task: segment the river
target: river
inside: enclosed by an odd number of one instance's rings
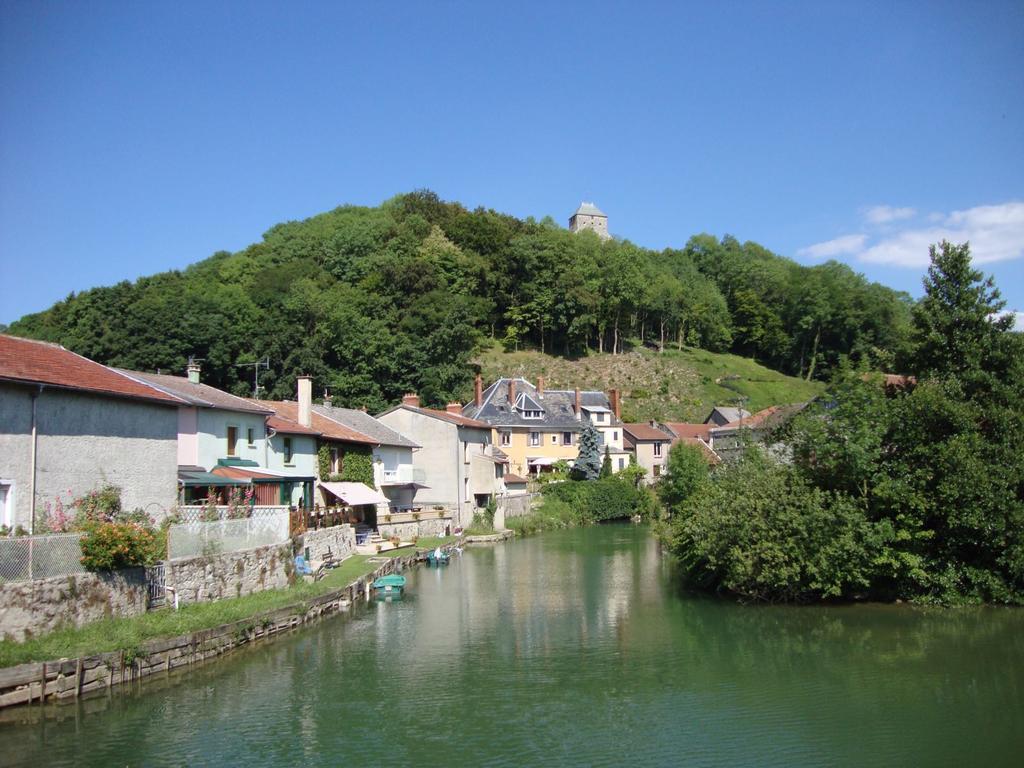
[[[406,600],[371,604],[216,663],[140,686],[138,690],[49,709],[56,717],[41,717],[38,708],[4,713],[0,726],[0,764],[43,766],[232,766],[439,765],[978,766],[1020,765],[1024,757],[1024,611],[992,608],[942,610],[880,605],[828,607],[745,606],[682,594],[645,527],[609,525],[545,534],[488,547],[472,547],[443,570],[411,570]]]

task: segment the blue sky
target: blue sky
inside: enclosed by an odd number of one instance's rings
[[[524,216],[552,215],[563,224],[581,200],[593,200],[609,214],[611,232],[651,248],[681,247],[693,233],[733,234],[809,264],[836,257],[879,281],[918,295],[929,243],[941,236],[971,239],[982,268],[995,276],[1011,309],[1024,309],[1024,2],[1003,3],[556,3],[63,3],[7,1],[0,13],[0,323],[46,307],[71,292],[187,265],[222,249],[239,250],[279,221],[306,217],[344,203],[374,205],[397,193],[427,186],[446,198]]]

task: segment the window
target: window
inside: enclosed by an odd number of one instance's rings
[[[540,432],[529,432],[529,446],[535,447],[540,445]]]
[[[624,469],[625,465],[625,459],[620,457],[618,460],[618,469],[620,470]]]
[[[616,430],[617,431],[613,431],[612,436],[613,442],[617,442],[619,438],[618,431]]]
[[[661,465],[656,463],[653,467],[653,476],[658,478],[661,474]]]
[[[499,479],[504,478],[504,465],[500,463],[495,463],[495,477]]]
[[[284,463],[288,464],[292,463],[293,456],[292,443],[292,437],[283,437],[284,459]]]
[[[249,447],[253,447],[255,444],[254,433],[254,429],[250,426],[247,430],[247,443]]]
[[[653,447],[654,449],[654,457],[662,457],[662,442],[655,442]]]
[[[528,419],[541,419],[543,415],[543,411],[533,410],[523,410],[523,418]]]
[[[603,413],[598,413],[595,415],[597,423],[603,423],[605,420],[605,414]]]
[[[554,446],[558,444],[558,436],[554,434],[551,437],[551,442]]]
[[[238,433],[238,426],[227,426],[227,456],[236,456],[237,439]]]
[[[572,445],[572,432],[562,432],[562,444],[566,446]]]
[[[14,487],[13,482],[4,481],[0,483],[0,524],[12,529],[14,526],[14,514],[13,503]]]
[[[332,447],[330,450],[330,465],[331,473],[341,473],[342,470],[340,454],[338,448]]]
[[[503,446],[511,446],[511,432],[503,431],[498,434],[500,434],[500,444]]]

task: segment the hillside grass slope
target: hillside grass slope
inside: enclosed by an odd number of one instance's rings
[[[544,376],[546,387],[552,389],[590,389],[606,391],[618,387],[623,397],[623,419],[629,423],[651,420],[702,422],[714,406],[741,404],[752,413],[772,405],[805,402],[824,391],[824,384],[785,375],[765,367],[750,359],[730,354],[710,352],[695,348],[667,349],[662,353],[640,347],[618,355],[593,353],[579,358],[556,357],[534,351],[504,352],[500,345],[493,345],[475,358],[486,384],[501,376],[522,376],[536,385],[538,376]]]

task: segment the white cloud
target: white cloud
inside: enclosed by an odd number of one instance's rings
[[[1021,332],[1024,332],[1024,312],[1014,311],[1006,311],[995,314],[996,317],[1002,317],[1006,315],[1010,315],[1014,316],[1014,323],[1013,330]]]
[[[867,236],[860,234],[842,236],[831,240],[819,243],[800,249],[798,255],[815,259],[823,259],[846,254],[857,254],[863,249]]]
[[[975,207],[944,214],[930,214],[928,226],[894,226],[874,235],[847,235],[798,250],[799,255],[821,258],[850,254],[860,261],[916,269],[929,264],[928,248],[944,239],[957,244],[969,242],[974,263],[980,264],[1024,258],[1024,201],[1012,201],[1003,204]],[[867,212],[866,218],[873,223],[890,223],[908,218],[904,213],[914,216],[913,208],[895,209],[879,206]]]
[[[866,210],[864,216],[869,223],[876,225],[882,225],[911,218],[916,215],[916,209],[909,207],[898,208],[884,205],[879,206],[875,206]]]

